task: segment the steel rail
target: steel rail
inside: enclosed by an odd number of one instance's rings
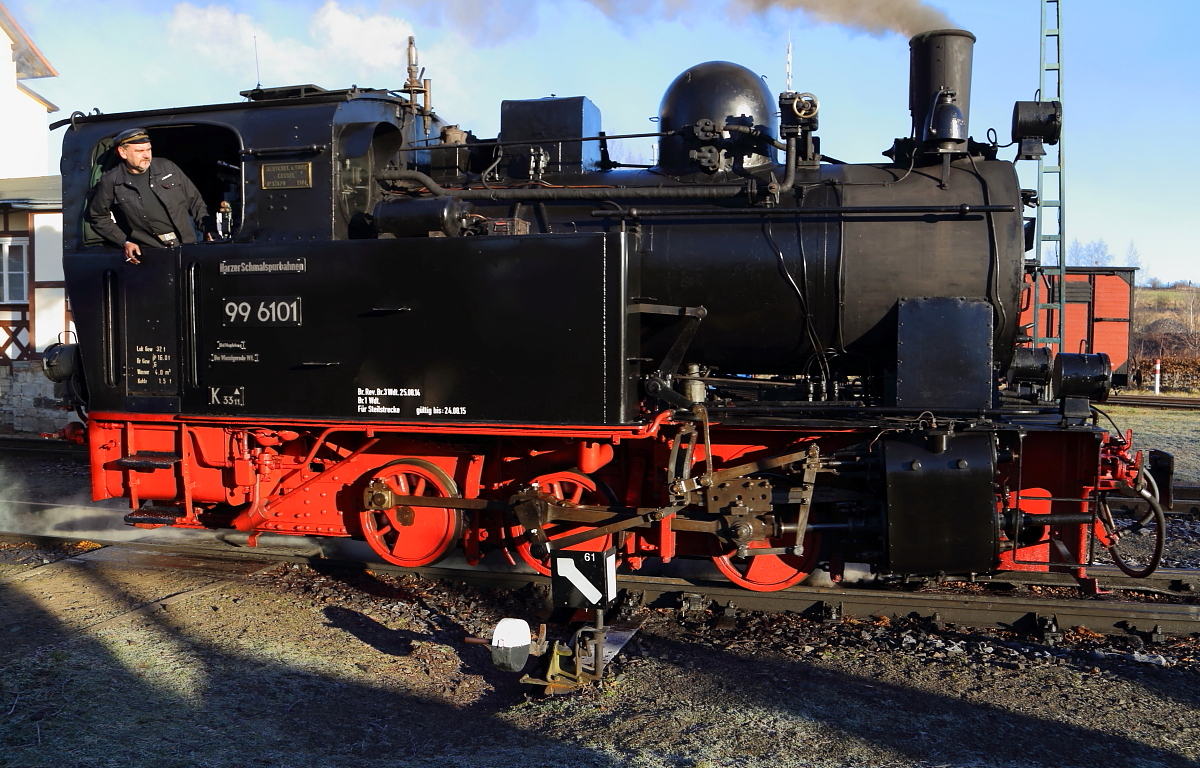
[[[66,455],[86,458],[87,452],[87,446],[83,444],[72,443],[61,439],[37,437],[23,437],[11,435],[0,435],[0,452],[28,453],[41,455],[48,454]]]
[[[1161,633],[1182,636],[1200,634],[1200,605],[1178,602],[1166,603],[1008,595],[906,591],[898,588],[830,587],[798,586],[775,592],[755,592],[715,581],[618,574],[618,588],[626,590],[638,604],[673,609],[699,600],[707,607],[769,612],[794,612],[825,619],[918,616],[932,621],[972,627],[995,627],[1033,634],[1054,625],[1064,630],[1079,625],[1104,634]],[[187,554],[190,568],[207,561],[209,570],[220,570],[222,561],[229,564],[251,561],[320,564],[327,567],[395,574],[416,574],[429,579],[457,581],[483,587],[518,588],[532,583],[547,585],[550,578],[537,574],[438,567],[404,568],[387,564],[339,560],[303,553],[289,554],[257,548],[231,548],[216,550],[211,547],[137,542],[107,544],[114,551],[103,559],[107,563],[119,562],[125,553],[136,559],[139,552]],[[1115,573],[1115,569],[1094,568],[1102,587],[1156,593],[1168,592],[1184,597],[1194,590],[1200,592],[1200,571],[1163,571],[1155,578],[1135,581]],[[1006,573],[976,580],[985,583],[1048,584],[1066,587],[1076,584],[1067,574]],[[68,537],[5,535],[6,539],[43,543],[71,541]],[[158,564],[140,562],[143,567],[172,568],[177,557],[159,558]]]
[[[1188,397],[1175,397],[1144,395],[1110,395],[1103,405],[1115,405],[1133,407],[1142,407],[1172,409],[1200,409],[1200,398]]]
[[[645,603],[653,605],[665,595],[693,593],[724,606],[769,612],[794,612],[822,618],[893,616],[917,616],[939,622],[975,627],[996,627],[1029,633],[1043,629],[1049,621],[1061,629],[1080,626],[1106,634],[1118,634],[1158,632],[1184,636],[1200,633],[1200,605],[1032,597],[912,592],[848,587],[832,588],[798,586],[777,592],[759,593],[733,587],[691,583],[672,579],[618,576],[618,587],[643,592]]]

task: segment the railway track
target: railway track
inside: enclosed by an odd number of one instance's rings
[[[1200,486],[1184,485],[1172,486],[1173,498],[1172,508],[1165,511],[1168,516],[1193,515],[1200,515]],[[1109,498],[1110,506],[1115,510],[1144,510],[1148,507],[1144,501],[1123,497],[1114,497]]]
[[[618,585],[634,604],[660,608],[733,613],[739,611],[791,612],[834,622],[844,617],[918,616],[934,622],[974,627],[996,627],[1042,637],[1079,625],[1106,634],[1172,635],[1179,636],[1200,635],[1200,606],[1186,601],[1192,596],[1200,596],[1200,570],[1162,569],[1150,579],[1132,580],[1113,568],[1099,567],[1088,570],[1103,591],[1112,591],[1092,599],[1075,598],[1040,595],[1028,587],[1076,587],[1076,582],[1068,574],[1010,573],[978,579],[970,587],[959,582],[896,585],[884,588],[848,586],[828,587],[799,586],[776,592],[753,592],[711,580],[619,574]],[[429,567],[406,569],[386,564],[324,558],[321,547],[289,552],[276,548],[235,547],[227,541],[207,545],[103,542],[100,549],[37,566],[21,574],[70,562],[124,563],[140,567],[199,570],[238,579],[276,563],[302,563],[350,572],[365,570],[395,574],[415,573],[429,579],[457,581],[484,587],[518,588],[531,584],[548,585],[549,579],[538,574]],[[45,544],[78,540],[67,537],[2,535],[4,539]]]
[[[11,453],[27,455],[32,454],[41,456],[46,455],[52,455],[77,458],[82,461],[87,461],[87,447],[83,444],[72,443],[58,438],[28,437],[11,435],[0,435],[0,453]]]
[[[1114,405],[1168,409],[1200,409],[1200,398],[1188,397],[1177,397],[1146,395],[1112,395],[1106,401],[1105,405]]]

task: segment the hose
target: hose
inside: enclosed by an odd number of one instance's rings
[[[1101,499],[1102,521],[1114,540],[1108,550],[1118,568],[1127,575],[1133,578],[1145,578],[1154,573],[1160,565],[1165,545],[1166,529],[1166,520],[1164,511],[1158,500],[1159,490],[1153,476],[1142,467],[1139,477],[1154,489],[1154,494],[1140,483],[1137,488],[1124,484],[1121,490],[1127,495],[1137,497],[1146,501],[1151,509],[1132,525],[1125,529],[1124,533],[1133,533],[1143,529],[1153,520],[1155,527],[1155,539],[1153,551],[1145,567],[1139,569],[1127,563],[1119,551],[1120,535],[1112,518],[1106,499]]]
[[[486,189],[491,189],[487,182],[487,176],[500,164],[504,157],[503,151],[498,151],[497,155],[493,161],[481,175],[480,180],[483,185]]]

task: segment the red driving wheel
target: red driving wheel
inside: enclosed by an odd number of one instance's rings
[[[712,558],[715,565],[731,582],[749,590],[763,592],[782,590],[799,583],[811,573],[818,561],[820,543],[818,534],[809,530],[804,537],[804,554],[799,556],[771,554],[737,558],[735,546],[719,540],[716,545],[718,552]],[[785,538],[772,538],[747,544],[748,549],[778,548],[792,545],[793,539],[789,536]]]
[[[611,502],[593,479],[580,472],[567,470],[539,476],[532,481],[542,492],[556,499],[582,505],[608,506]],[[513,525],[510,530],[512,538],[517,541],[516,550],[521,559],[542,575],[550,575],[549,558],[537,558],[532,555],[528,538],[520,525]],[[549,523],[543,527],[550,540],[586,530],[588,526],[565,523]],[[574,551],[604,551],[611,546],[612,536],[608,535],[570,547]]]
[[[463,519],[461,510],[448,508],[405,506],[401,505],[387,510],[365,510],[361,512],[361,524],[366,539],[376,553],[387,562],[408,567],[427,565],[440,559],[454,548],[462,532]],[[398,459],[383,466],[371,474],[370,479],[385,482],[394,494],[406,496],[458,497],[459,493],[453,479],[431,461],[415,459]]]

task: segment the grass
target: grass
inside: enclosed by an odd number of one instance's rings
[[[1175,458],[1175,479],[1177,484],[1200,485],[1200,410],[1158,410],[1151,408],[1114,406],[1102,406],[1101,410],[1108,414],[1122,431],[1132,429],[1134,433],[1134,446],[1141,450],[1156,448],[1173,454]],[[1109,426],[1105,420],[1101,419],[1101,426]]]

